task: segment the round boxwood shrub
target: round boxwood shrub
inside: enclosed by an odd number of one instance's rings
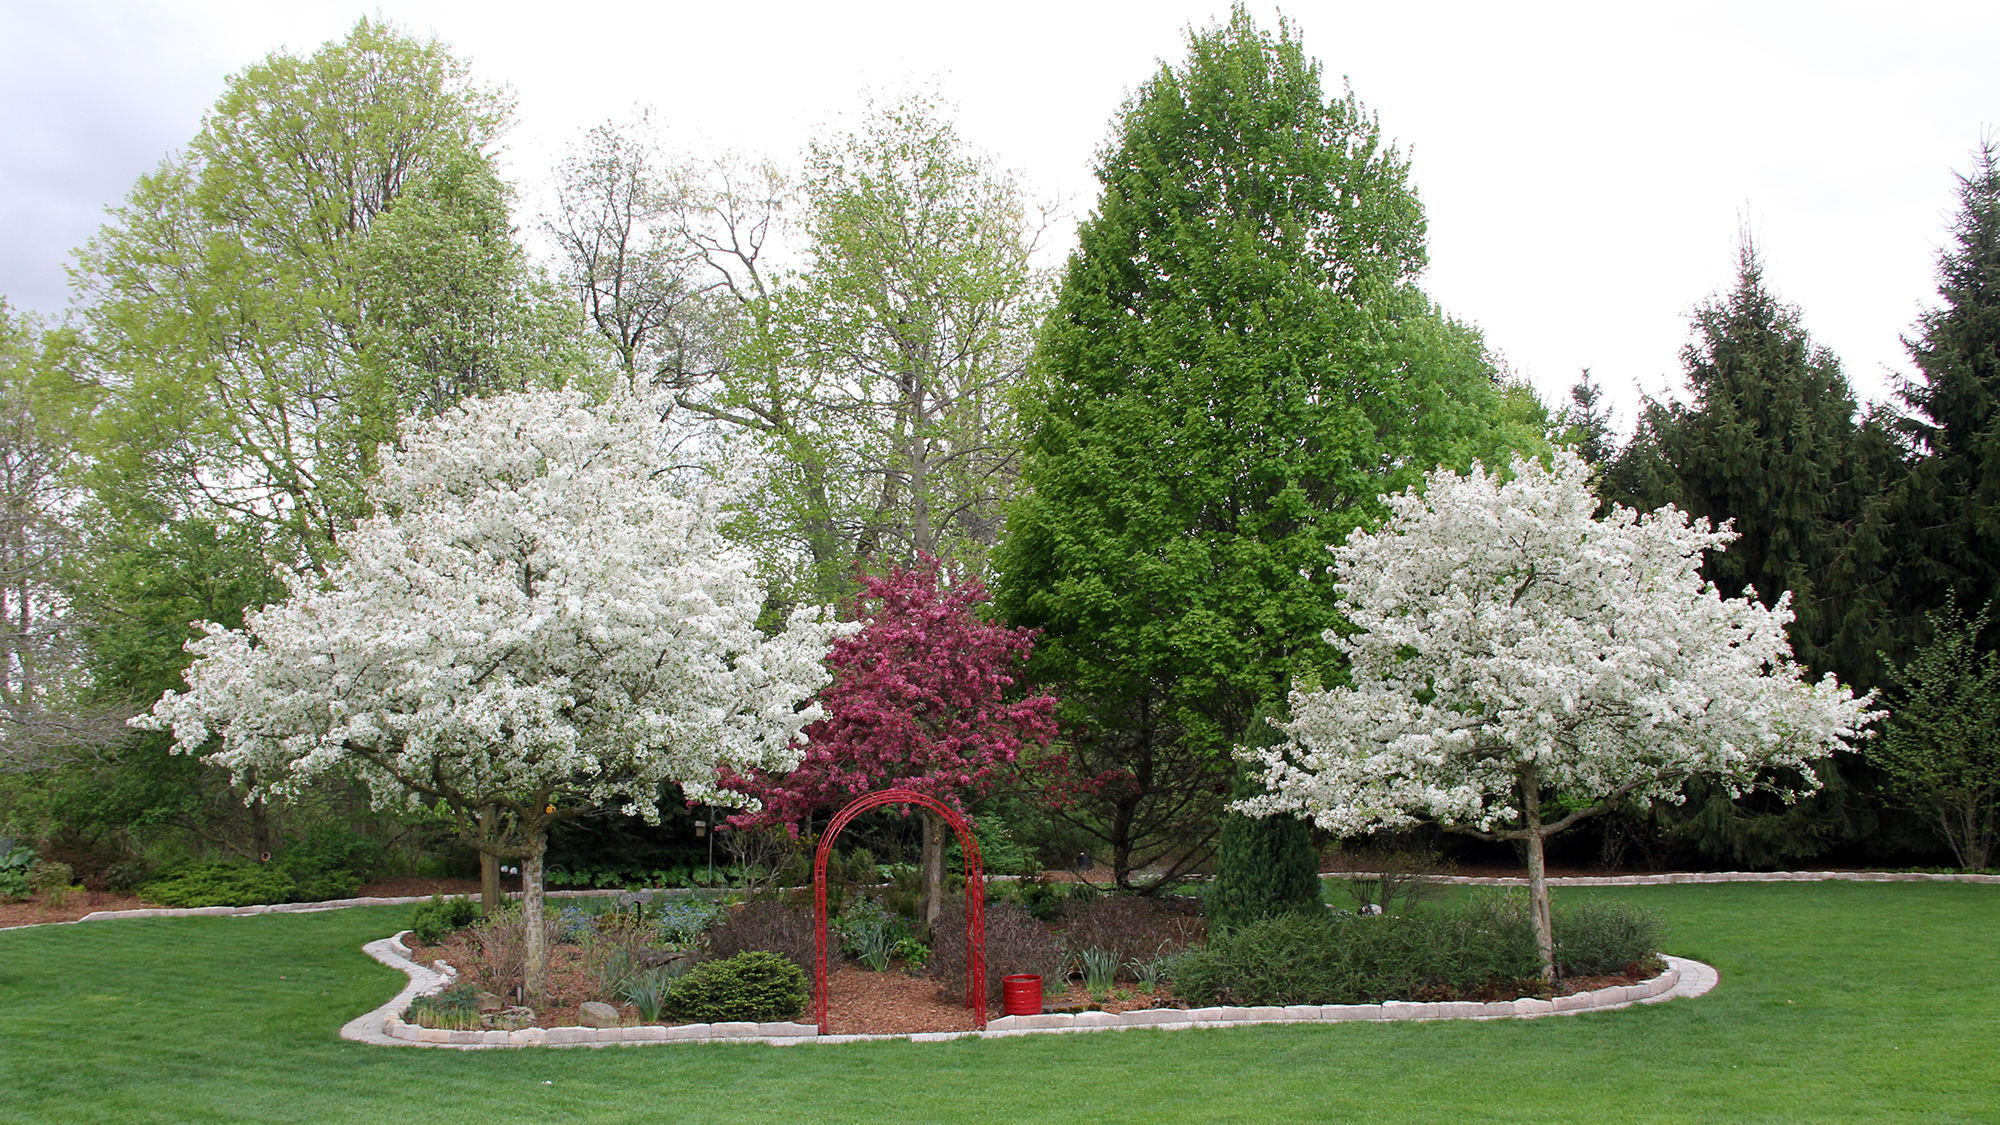
[[[789,958],[769,951],[755,950],[700,964],[672,984],[663,1011],[668,1018],[681,1022],[775,1021],[791,1019],[805,1006],[808,995],[805,974]]]

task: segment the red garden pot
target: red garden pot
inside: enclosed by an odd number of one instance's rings
[[[1041,976],[1035,975],[1010,975],[1002,978],[1004,1014],[1009,1016],[1041,1014],[1043,993]]]

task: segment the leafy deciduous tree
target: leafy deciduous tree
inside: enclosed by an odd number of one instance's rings
[[[835,679],[818,697],[826,715],[805,729],[808,743],[797,766],[788,772],[725,773],[722,784],[758,799],[762,808],[736,818],[738,823],[799,825],[806,817],[880,788],[909,788],[959,808],[1001,783],[1003,769],[1037,760],[1055,735],[1055,698],[1044,693],[1008,700],[1016,666],[1033,651],[1032,633],[981,620],[976,609],[987,600],[983,582],[967,574],[951,580],[938,560],[926,555],[913,567],[892,566],[885,576],[862,575],[861,632],[835,641],[826,662]],[[937,817],[925,813],[923,841],[926,923],[935,921],[942,899],[944,840]]]
[[[1354,632],[1327,631],[1325,640],[1347,658],[1352,686],[1293,692],[1288,745],[1255,753],[1270,793],[1238,804],[1257,815],[1306,813],[1331,832],[1351,835],[1428,820],[1480,838],[1526,842],[1532,915],[1546,973],[1554,970],[1544,856],[1546,839],[1627,799],[1674,801],[1689,777],[1711,775],[1734,793],[1762,782],[1769,767],[1798,769],[1861,736],[1863,726],[1881,716],[1832,676],[1806,683],[1787,646],[1788,598],[1768,607],[1751,598],[1725,598],[1697,573],[1704,554],[1733,537],[1670,507],[1642,516],[1619,506],[1599,520],[1587,465],[1571,451],[1558,451],[1552,470],[1517,457],[1505,482],[1478,468],[1462,477],[1440,469],[1419,489],[1387,499],[1395,514],[1377,533],[1358,532],[1336,551],[1343,607]]]
[[[1964,868],[1975,871],[1990,866],[2000,835],[2000,651],[1980,649],[1980,635],[1990,624],[1990,607],[1967,622],[1950,603],[1932,619],[1933,638],[1894,672],[1893,715],[1886,734],[1869,748],[1869,758],[1885,773],[1889,789],[1928,820],[1945,840]]]
[[[412,422],[367,489],[381,513],[355,526],[324,583],[293,576],[289,600],[250,615],[241,631],[211,625],[187,674],[189,692],[168,692],[138,725],[172,729],[180,748],[227,767],[261,794],[288,796],[330,774],[358,774],[382,808],[443,802],[467,825],[502,809],[519,832],[529,947],[528,994],[543,988],[542,858],[550,823],[608,805],[654,818],[662,784],[673,781],[695,799],[713,794],[716,767],[786,769],[800,752],[791,741],[820,711],[807,700],[827,678],[820,662],[835,627],[814,610],[798,609],[776,637],[754,628],[765,597],[751,560],[716,532],[724,499],[712,485],[673,486],[659,463],[656,419],[630,396],[593,410],[576,392],[546,392],[475,401],[428,422]],[[499,851],[489,831],[476,842]]]
[[[1010,509],[995,594],[1005,619],[1043,631],[1029,675],[1060,692],[1077,768],[1105,782],[1077,805],[1074,821],[1104,842],[1121,885],[1151,858],[1176,875],[1204,856],[1231,773],[1226,750],[1244,734],[1256,706],[1279,699],[1293,676],[1338,676],[1338,660],[1312,638],[1338,621],[1326,547],[1381,516],[1377,498],[1436,465],[1543,445],[1543,418],[1510,426],[1510,399],[1473,329],[1442,316],[1414,283],[1425,261],[1422,212],[1402,160],[1352,95],[1329,100],[1289,23],[1272,39],[1238,6],[1227,25],[1191,36],[1188,63],[1160,70],[1128,103],[1097,171],[1104,188],[1095,214],[1082,224],[1023,394],[1023,497]]]

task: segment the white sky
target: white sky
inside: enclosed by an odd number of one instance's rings
[[[1954,170],[1967,170],[1982,133],[2000,124],[2000,4],[1614,4],[1364,3],[1306,0],[1285,5],[1336,92],[1343,76],[1406,152],[1430,220],[1428,289],[1450,311],[1483,327],[1489,342],[1554,405],[1585,365],[1607,386],[1626,429],[1640,392],[1659,396],[1677,386],[1690,309],[1730,283],[1739,228],[1756,235],[1772,286],[1841,359],[1862,398],[1880,398],[1907,365],[1898,337],[1934,297],[1935,260],[1956,205]],[[1096,200],[1091,161],[1126,93],[1183,51],[1183,28],[1223,19],[1227,0],[1021,0],[1002,6],[906,2],[588,3],[562,14],[549,4],[404,0],[374,10],[314,0],[275,3],[0,0],[0,291],[17,307],[58,313],[67,301],[63,266],[137,177],[192,137],[227,76],[281,47],[306,54],[368,13],[446,40],[483,81],[513,87],[520,121],[509,139],[511,174],[531,198],[562,147],[591,125],[651,104],[672,145],[794,158],[806,139],[862,106],[868,92],[931,83],[957,105],[960,134],[1080,217]],[[1275,27],[1274,5],[1249,5],[1262,25]]]

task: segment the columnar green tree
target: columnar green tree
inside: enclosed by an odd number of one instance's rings
[[[1223,815],[1217,851],[1215,878],[1206,899],[1206,915],[1213,930],[1231,929],[1277,914],[1318,912],[1322,907],[1322,889],[1310,821],[1282,814],[1251,817],[1232,811]],[[1260,708],[1246,736],[1247,747],[1254,750],[1282,745],[1285,739],[1267,720],[1282,713]],[[1262,795],[1262,788],[1248,775],[1240,780],[1234,795],[1240,800]]]
[[[1329,99],[1290,24],[1269,36],[1239,7],[1225,25],[1191,36],[1187,63],[1163,68],[1128,103],[1098,164],[1103,195],[1080,229],[1023,395],[1025,495],[1010,511],[996,602],[1011,622],[1043,630],[1030,675],[1063,697],[1075,767],[1099,783],[1070,814],[1106,846],[1121,884],[1151,860],[1175,872],[1201,853],[1228,786],[1227,749],[1243,738],[1257,704],[1279,700],[1293,678],[1336,678],[1341,670],[1317,635],[1338,623],[1327,549],[1383,513],[1377,497],[1416,481],[1435,464],[1501,459],[1512,443],[1540,444],[1542,424],[1502,426],[1509,401],[1475,331],[1440,314],[1414,283],[1425,263],[1423,214],[1400,157],[1352,95]]]

